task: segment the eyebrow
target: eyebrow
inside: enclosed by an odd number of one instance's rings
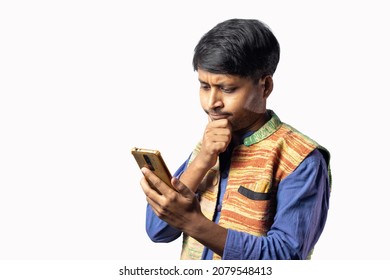
[[[234,87],[236,86],[235,83],[228,83],[220,82],[222,83],[215,84],[213,85],[220,87]],[[211,85],[207,82],[203,81],[200,79],[198,79],[201,84]]]

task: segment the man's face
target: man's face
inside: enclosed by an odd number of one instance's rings
[[[232,126],[234,133],[241,134],[250,130],[254,131],[261,128],[263,117],[266,111],[266,99],[269,94],[265,94],[265,83],[263,78],[256,83],[251,79],[234,75],[214,74],[198,68],[198,76],[200,83],[200,99],[202,107],[208,115],[211,121],[224,118],[228,119]]]

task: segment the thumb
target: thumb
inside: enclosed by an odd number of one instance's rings
[[[176,177],[172,177],[171,181],[172,185],[178,192],[179,193],[186,197],[188,196],[192,196],[193,194],[193,192],[185,185],[178,179]]]

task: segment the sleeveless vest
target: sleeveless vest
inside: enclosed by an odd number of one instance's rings
[[[275,113],[269,110],[272,116],[270,120],[256,132],[245,139],[243,144],[235,147],[232,153],[228,180],[225,193],[223,198],[220,218],[218,224],[223,227],[248,233],[257,236],[265,236],[273,223],[276,207],[276,194],[280,181],[294,171],[298,166],[314,149],[318,148],[324,156],[327,162],[330,176],[329,160],[330,156],[328,151],[309,138],[290,126],[281,122]],[[215,166],[208,172],[198,188],[199,199],[202,212],[208,219],[213,220],[216,209],[219,186],[219,161]],[[181,259],[189,259],[200,260],[204,249],[203,245],[190,236],[184,235],[183,240]],[[202,143],[198,143],[190,158],[189,164],[196,157],[200,150]],[[213,259],[220,259],[220,255],[214,254]]]

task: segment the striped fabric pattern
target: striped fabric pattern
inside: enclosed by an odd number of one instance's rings
[[[236,147],[233,152],[226,191],[224,195],[219,225],[231,229],[245,232],[257,236],[263,236],[267,234],[273,222],[276,206],[276,193],[280,181],[293,172],[309,153],[318,147],[329,158],[328,152],[314,141],[288,125],[282,123],[271,110],[272,116],[271,120],[256,132],[244,140],[244,144]],[[199,196],[202,212],[211,221],[215,212],[217,200],[219,179],[218,162],[207,174],[201,184]],[[202,244],[190,237],[184,235],[181,259],[200,259],[204,248]],[[190,161],[200,152],[201,143],[199,143],[192,154]],[[214,259],[221,259],[218,255],[214,253]]]

